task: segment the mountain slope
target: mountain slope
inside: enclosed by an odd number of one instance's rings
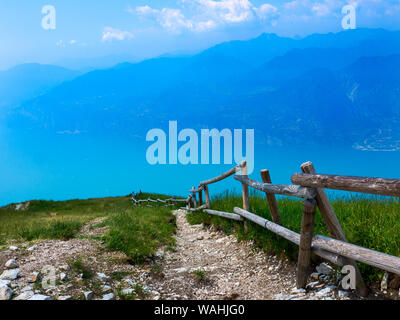
[[[62,83],[63,82],[71,80],[81,73],[55,66],[35,64],[23,64],[10,69],[6,71],[0,72],[0,107],[13,104],[18,104],[26,100],[34,98],[47,92],[52,88]]]
[[[125,63],[110,69],[90,72],[60,85],[46,94],[25,103],[7,118],[8,125],[17,129],[47,130],[54,133],[59,131],[116,132],[124,136],[144,136],[148,129],[164,126],[171,120],[177,120],[185,126],[197,129],[210,127],[225,128],[254,128],[259,143],[298,144],[311,143],[352,145],[377,136],[375,132],[390,132],[390,140],[400,139],[400,130],[396,129],[400,119],[400,79],[400,55],[372,56],[377,51],[393,52],[400,48],[396,42],[400,33],[381,30],[360,30],[355,32],[311,36],[302,40],[296,40],[267,35],[245,42],[234,42],[218,46],[191,57],[165,58],[152,59],[136,64]],[[285,50],[295,42],[314,46],[289,50],[255,68],[251,56],[263,46],[277,41],[281,43],[258,59],[258,64],[273,51]],[[381,48],[363,51],[378,38],[384,39]]]

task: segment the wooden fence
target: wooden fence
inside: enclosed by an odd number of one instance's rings
[[[141,194],[140,193],[138,194],[133,192],[131,195],[131,198],[133,205],[138,206],[142,204],[143,203],[147,203],[147,206],[151,207],[150,203],[155,203],[162,204],[165,206],[173,206],[177,203],[186,203],[190,200],[188,199],[180,199],[174,198],[162,199],[156,198],[158,199],[153,199],[149,197],[148,199],[136,199],[136,197]]]
[[[356,262],[357,261],[400,275],[400,258],[352,244],[348,242],[324,189],[324,188],[373,194],[400,197],[400,180],[395,179],[369,178],[317,174],[312,162],[304,163],[301,167],[302,173],[294,173],[291,178],[293,185],[286,185],[272,184],[268,169],[261,171],[262,183],[248,178],[246,161],[215,178],[200,182],[197,188],[193,187],[187,200],[187,210],[192,211],[202,210],[213,215],[244,222],[246,230],[246,221],[251,221],[298,245],[299,249],[297,272],[297,288],[304,288],[311,269],[311,252],[339,266],[348,265],[354,266],[356,273],[356,289],[358,294],[362,296],[368,295],[368,290],[362,278]],[[242,184],[243,208],[233,207],[233,213],[212,210],[209,192],[209,185],[232,176]],[[301,235],[282,226],[275,194],[296,197],[304,199],[302,216]],[[249,212],[249,187],[265,192],[272,218],[272,222],[266,219]],[[317,205],[332,238],[313,234],[315,213]],[[205,202],[203,205],[203,190],[205,197]]]

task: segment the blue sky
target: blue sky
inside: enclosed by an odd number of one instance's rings
[[[191,52],[203,49],[223,41],[253,38],[264,31],[286,36],[302,36],[313,33],[337,32],[341,30],[342,7],[348,3],[356,7],[357,17],[357,27],[400,29],[400,0],[240,0],[83,0],[18,0],[14,1],[0,0],[0,69],[4,69],[16,64],[30,62],[51,63],[55,64],[67,59],[91,58],[112,55],[127,55],[140,58],[151,57],[170,52]],[[45,30],[41,27],[42,9],[44,5],[53,5],[56,10],[56,30]]]

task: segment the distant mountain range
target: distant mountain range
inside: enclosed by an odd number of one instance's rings
[[[123,63],[108,69],[93,71],[83,74],[53,66],[23,65],[0,74],[0,102],[7,125],[16,130],[42,130],[50,132],[114,132],[128,137],[139,136],[143,137],[150,128],[166,126],[169,120],[178,120],[181,126],[196,128],[255,128],[257,143],[273,145],[292,145],[325,144],[347,146],[363,150],[400,150],[400,32],[388,31],[381,29],[356,29],[333,34],[316,34],[297,40],[266,33],[249,41],[234,41],[221,44],[192,56],[161,57],[137,63]]]
[[[82,73],[56,66],[35,64],[25,64],[14,67],[6,71],[0,72],[0,107],[5,106],[9,106],[15,104],[19,104],[22,102],[47,93],[49,90],[62,83],[72,79]]]

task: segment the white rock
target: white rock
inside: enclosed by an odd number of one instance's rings
[[[18,247],[16,246],[11,246],[8,248],[12,251],[17,251],[18,249]]]
[[[135,286],[137,284],[134,282],[130,279],[124,279],[125,282],[131,286]]]
[[[11,282],[10,280],[0,280],[0,287],[3,286],[10,286]]]
[[[102,292],[105,293],[112,290],[112,287],[107,285],[104,285],[102,288]]]
[[[349,292],[341,290],[338,291],[338,297],[340,298],[347,297],[351,294]]]
[[[18,263],[15,259],[11,259],[7,261],[5,265],[5,266],[7,269],[11,269],[18,268],[19,267]]]
[[[17,268],[15,269],[5,270],[0,277],[1,280],[14,280],[18,278],[19,274],[19,269]]]
[[[134,292],[134,290],[132,289],[124,289],[120,292],[124,295],[132,295]]]
[[[308,283],[306,287],[308,289],[314,289],[318,284],[319,286],[319,281],[315,281],[315,282]]]
[[[106,274],[102,273],[97,273],[97,277],[104,281],[109,280],[109,278]]]
[[[73,298],[70,296],[60,296],[59,295],[58,300],[65,300],[63,301],[67,300],[71,300]]]
[[[25,291],[18,295],[15,299],[16,300],[28,300],[34,296],[34,292],[29,290],[30,291]]]
[[[328,296],[328,295],[332,294],[333,290],[337,287],[333,286],[329,286],[327,287],[322,289],[317,292],[316,295],[320,297]]]
[[[386,272],[385,272],[381,281],[381,291],[386,291],[388,288],[388,282],[389,274]]]
[[[30,284],[29,286],[26,286],[20,290],[22,291],[20,292],[31,291],[33,290],[33,288]]]
[[[329,265],[325,263],[322,263],[316,267],[316,271],[321,274],[328,275],[330,275],[333,270]]]
[[[7,286],[0,286],[0,300],[10,300],[12,296],[13,292],[12,289]]]
[[[85,301],[86,300],[92,300],[94,295],[93,291],[88,291],[84,292]]]
[[[289,293],[293,294],[306,293],[306,290],[301,288],[299,289],[298,288],[291,290],[291,292]]]
[[[63,273],[60,273],[60,280],[63,281],[67,281],[68,279],[68,278],[67,274]]]
[[[51,297],[40,294],[36,294],[32,296],[29,300],[35,300],[39,301],[40,299],[40,301],[47,300],[52,300]]]
[[[32,246],[28,248],[27,247],[27,251],[31,252],[35,250],[37,247],[37,245],[34,245]]]
[[[71,269],[70,266],[66,265],[62,266],[61,265],[59,269],[63,271],[69,271]]]
[[[111,293],[109,294],[104,295],[102,299],[100,300],[114,300],[115,298],[114,294]]]

